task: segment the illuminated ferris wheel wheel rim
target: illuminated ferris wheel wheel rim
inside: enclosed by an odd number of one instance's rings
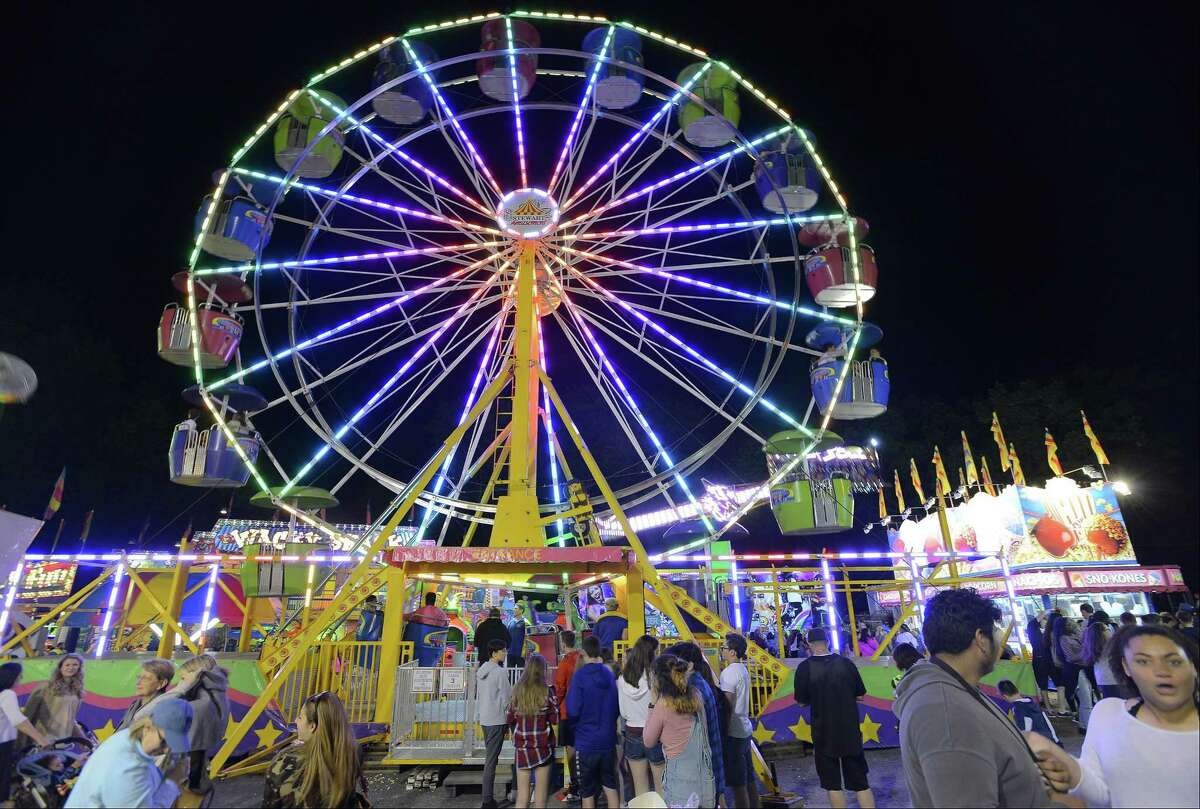
[[[762,398],[786,356],[786,349],[795,325],[796,314],[794,307],[787,319],[787,330],[782,351],[764,353],[763,364],[751,394],[733,420],[715,437],[702,447],[663,471],[639,483],[621,490],[618,495],[624,505],[628,506],[656,496],[661,486],[680,474],[689,474],[715,452],[741,424]],[[316,425],[296,400],[290,388],[280,376],[277,361],[267,342],[267,335],[262,323],[258,285],[261,275],[256,269],[261,262],[261,247],[255,260],[255,309],[264,349],[276,379],[286,393],[288,398],[309,427],[346,459],[361,468],[356,455],[336,439],[332,440],[334,431],[321,414],[321,409],[310,401],[311,410],[322,424]],[[382,92],[410,80],[422,71],[412,71],[372,90],[347,107],[332,120],[318,136],[311,139],[307,147],[293,165],[270,204],[271,213],[285,194],[287,183],[295,179],[296,172],[305,155],[350,115]],[[454,498],[426,491],[422,496],[423,504],[439,511],[450,510],[460,517],[467,517],[455,509],[471,509],[483,512],[492,512],[496,507],[492,504]],[[464,121],[482,115],[506,113],[512,109],[507,105],[493,105],[488,107],[457,111],[454,116],[455,121]],[[596,54],[582,51],[540,48],[527,49],[514,49],[514,53],[530,52],[569,56],[591,61],[597,60]],[[424,136],[434,129],[444,127],[441,111],[435,107],[436,115],[430,114],[431,123],[418,131],[406,133],[397,143],[406,143]],[[638,66],[600,56],[599,60],[621,65],[655,80],[661,85],[681,89],[679,85]],[[428,68],[431,72],[447,66],[494,54],[483,51],[440,61]],[[364,469],[372,477],[397,491],[405,486],[405,482],[378,472]],[[293,93],[257,133],[256,139],[278,119],[279,115],[297,95]],[[571,105],[557,105],[540,102],[531,102],[524,105],[526,110],[557,108],[574,111]],[[747,156],[756,157],[758,152],[742,133],[735,129],[735,137],[745,149]],[[360,171],[346,180],[338,193],[339,197],[370,169],[366,166],[360,166]],[[593,104],[590,116],[612,119],[621,118],[611,110],[604,110]],[[719,114],[701,98],[691,93],[687,93],[688,102],[700,105],[713,114]],[[308,92],[319,81],[323,81],[336,73],[327,71],[300,92]],[[315,228],[306,240],[301,256],[306,255],[316,233]],[[764,262],[766,276],[773,288],[774,278],[769,262]],[[238,154],[232,166],[236,166],[252,144],[253,139]],[[720,402],[722,410],[734,395],[732,387]],[[291,354],[293,367],[298,369],[300,361],[299,352],[294,350]],[[675,137],[675,148],[686,155],[689,151]],[[799,299],[801,284],[795,283],[793,306]],[[789,235],[798,258],[794,231],[789,227]],[[193,296],[189,296],[189,307],[195,312],[196,302]],[[505,230],[503,215],[497,215],[500,230]],[[772,323],[779,314],[769,307],[769,313]],[[745,211],[740,199],[733,195],[731,200]],[[551,225],[535,235],[539,237],[549,234]],[[326,203],[326,211],[338,201],[335,197]],[[213,195],[217,199],[224,183],[222,181]],[[692,152],[688,157],[696,163],[701,159]],[[380,153],[371,162],[376,163],[388,153]],[[203,371],[197,367],[197,375],[203,385]],[[578,20],[595,24],[606,22],[598,20]],[[295,321],[289,317],[289,330],[294,329]],[[627,125],[634,126],[638,121],[630,118]],[[653,129],[647,134],[658,137],[659,133]],[[510,230],[510,235],[530,236],[524,232],[514,234]],[[306,384],[303,388],[306,396],[311,396]],[[194,272],[196,262],[194,257],[190,267]],[[683,48],[694,55],[700,52]],[[295,284],[290,293],[295,295]],[[292,331],[293,347],[296,341]],[[554,504],[545,504],[547,510]],[[777,107],[769,105],[778,113]]]

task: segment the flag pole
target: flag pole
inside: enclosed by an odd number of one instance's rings
[[[50,549],[49,554],[54,554],[65,524],[65,519],[60,518],[56,533]]]

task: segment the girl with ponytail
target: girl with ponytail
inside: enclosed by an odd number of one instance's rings
[[[663,654],[654,661],[652,684],[653,705],[643,732],[643,741],[648,747],[661,742],[666,758],[666,768],[663,778],[662,795],[668,806],[715,806],[716,795],[712,764],[713,756],[708,742],[705,709],[700,693],[689,683],[690,669],[689,662],[671,654]]]

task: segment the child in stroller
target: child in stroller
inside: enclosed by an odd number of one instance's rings
[[[59,809],[64,805],[71,788],[96,744],[94,737],[68,737],[55,741],[49,748],[29,750],[19,761],[16,769],[19,783],[14,785],[12,793],[15,806],[33,809]]]

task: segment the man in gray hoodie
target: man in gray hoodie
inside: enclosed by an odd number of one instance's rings
[[[503,666],[509,645],[497,638],[489,641],[487,648],[488,658],[478,669],[476,675],[476,698],[478,706],[478,720],[483,729],[485,737],[486,754],[482,785],[483,795],[482,805],[485,809],[496,806],[494,795],[495,772],[507,729],[506,714],[511,692],[508,670]]]
[[[899,715],[902,763],[913,806],[1041,807],[1053,805],[1034,756],[1021,733],[1000,709],[979,691],[979,680],[993,670],[1002,650],[1003,629],[997,625],[1002,613],[992,601],[978,595],[974,589],[945,590],[932,597],[926,607],[923,634],[931,659],[916,663],[898,685],[894,711]]]

